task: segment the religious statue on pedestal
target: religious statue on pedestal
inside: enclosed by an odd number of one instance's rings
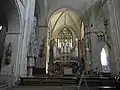
[[[30,40],[28,48],[27,62],[28,71],[27,69],[28,73],[28,76],[33,76],[33,69],[35,66],[36,58],[38,53],[37,46],[36,34],[35,30],[36,24],[36,18],[34,18],[34,24],[33,22],[34,27],[32,31],[31,30]]]
[[[11,63],[11,59],[12,51],[12,43],[10,42],[7,47],[5,53],[5,64],[7,64],[7,65]]]

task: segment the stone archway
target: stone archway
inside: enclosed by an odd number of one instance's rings
[[[14,74],[16,74],[15,72],[17,72],[12,70],[15,68],[16,68],[16,63],[18,62],[18,58],[19,56],[17,55],[21,54],[19,52],[20,49],[19,48],[20,42],[21,28],[20,29],[21,19],[20,11],[19,7],[18,2],[17,0],[1,0],[1,4],[2,4],[0,7],[1,7],[0,10],[0,12],[4,13],[4,16],[7,16],[5,17],[6,21],[6,24],[5,22],[3,26],[4,30],[2,31],[6,31],[3,33],[5,34],[4,41],[0,44],[2,44],[4,48],[3,51],[3,55],[1,56],[3,56],[1,60],[1,72],[2,74],[6,74],[8,72],[11,73],[9,72],[14,72]],[[9,52],[7,51],[11,51],[11,55],[9,56],[5,53]],[[11,42],[11,49],[7,49],[10,48],[9,45]],[[8,59],[7,57],[9,57],[9,60]],[[2,15],[1,18],[3,17]],[[4,72],[5,70],[6,72]],[[5,63],[6,62],[8,63]],[[9,70],[6,70],[7,69]]]

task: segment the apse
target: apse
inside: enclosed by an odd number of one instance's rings
[[[73,74],[72,73],[73,66],[78,64],[78,36],[77,36],[81,29],[80,24],[81,26],[81,21],[80,16],[73,11],[67,8],[62,8],[58,10],[57,10],[53,13],[49,19],[48,24],[49,29],[48,32],[48,39],[47,54],[46,59],[47,57],[46,64],[46,72],[48,72],[48,68],[50,72],[51,72],[55,74],[56,72],[60,74],[66,74],[67,70],[69,71],[68,73],[71,74],[69,73]],[[52,70],[54,68],[55,70],[55,67],[53,66],[57,66],[57,71]],[[84,28],[85,27],[82,27],[82,31]],[[49,68],[52,68],[51,71],[50,70]],[[83,38],[82,36],[81,38]],[[49,62],[49,66],[48,64]]]

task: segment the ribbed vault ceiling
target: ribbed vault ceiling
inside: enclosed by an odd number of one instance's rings
[[[66,26],[70,27],[75,31],[80,29],[80,17],[74,12],[68,9],[64,8],[62,9],[61,9],[57,11],[53,14],[49,20],[49,24],[47,25],[51,28],[49,29],[53,31],[53,34],[59,27]]]

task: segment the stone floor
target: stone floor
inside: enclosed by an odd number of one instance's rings
[[[7,89],[5,90],[77,90],[76,86],[19,86],[15,87]],[[105,89],[96,89],[95,87],[93,88],[89,88],[89,90],[118,90],[120,89],[107,89],[109,88]],[[87,88],[83,87],[79,90],[88,90]]]
[[[16,86],[18,87],[14,87],[6,90],[76,90],[76,87],[72,86],[74,87],[70,86],[67,86],[69,87],[65,86],[64,87],[58,86]]]

